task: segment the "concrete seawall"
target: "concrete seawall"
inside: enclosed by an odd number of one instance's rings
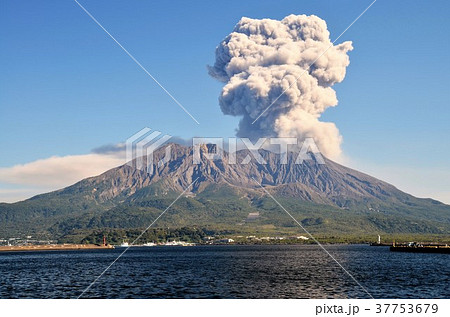
[[[23,251],[55,251],[76,250],[80,250],[103,249],[112,249],[115,247],[111,245],[82,244],[51,244],[47,245],[35,245],[13,246],[0,246],[0,252]]]

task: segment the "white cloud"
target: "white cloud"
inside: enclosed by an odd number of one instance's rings
[[[15,202],[23,200],[41,193],[48,192],[52,190],[52,188],[44,189],[46,188],[31,188],[26,187],[22,188],[9,188],[3,189],[5,188],[0,188],[0,202],[12,203]]]
[[[0,183],[4,185],[0,189],[0,201],[12,202],[28,198],[34,195],[62,188],[70,185],[82,179],[100,174],[110,169],[121,165],[125,163],[124,154],[121,152],[106,154],[100,154],[94,153],[82,155],[56,156],[6,168],[0,168]],[[17,185],[22,185],[18,189]]]

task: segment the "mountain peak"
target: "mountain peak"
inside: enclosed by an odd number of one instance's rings
[[[320,164],[315,159],[305,160],[300,164],[296,164],[298,152],[289,152],[284,161],[279,154],[260,149],[259,154],[264,162],[256,160],[249,151],[241,150],[232,155],[224,150],[221,157],[216,159],[209,159],[209,154],[217,152],[217,147],[205,144],[199,147],[200,160],[194,161],[194,147],[171,143],[156,150],[153,154],[153,161],[149,170],[145,157],[142,169],[136,169],[136,160],[110,170],[98,176],[87,178],[73,185],[54,192],[37,196],[24,202],[0,205],[0,217],[5,220],[5,225],[17,218],[29,223],[27,214],[38,219],[44,218],[57,223],[61,219],[83,217],[89,218],[99,214],[110,224],[109,213],[114,211],[114,215],[130,208],[137,208],[139,214],[148,208],[154,212],[155,208],[167,208],[160,203],[168,196],[170,201],[183,192],[191,198],[191,203],[198,206],[189,211],[189,217],[195,217],[197,208],[214,210],[223,217],[213,221],[224,221],[232,216],[217,209],[219,205],[224,209],[260,211],[259,203],[268,191],[272,196],[309,213],[313,210],[322,214],[322,210],[330,210],[348,213],[353,213],[353,217],[366,217],[366,223],[375,216],[392,217],[396,222],[384,223],[385,226],[398,228],[400,222],[409,228],[415,223],[427,223],[432,219],[437,223],[419,227],[434,232],[450,229],[450,206],[431,200],[415,198],[378,179],[343,166],[325,158],[325,164]],[[31,225],[18,222],[17,225],[29,226]],[[347,214],[340,215],[346,219]],[[78,224],[75,226],[90,226]]]

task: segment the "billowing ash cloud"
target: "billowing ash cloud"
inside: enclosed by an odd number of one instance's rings
[[[342,139],[337,128],[333,123],[319,121],[321,114],[329,107],[334,106],[338,103],[335,92],[331,87],[344,79],[349,60],[347,52],[353,49],[351,42],[347,42],[337,45],[332,44],[326,22],[316,16],[290,15],[281,20],[242,18],[231,33],[217,46],[215,65],[209,68],[210,75],[225,83],[219,99],[222,112],[227,115],[242,116],[236,136],[253,138],[277,136],[298,138],[313,137],[324,155],[335,159],[341,152],[340,146]],[[253,125],[252,122],[274,101],[276,101]],[[281,93],[287,91],[277,100]]]

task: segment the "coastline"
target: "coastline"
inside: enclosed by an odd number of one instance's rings
[[[0,252],[9,252],[32,251],[57,251],[78,250],[84,250],[107,249],[112,249],[115,247],[111,245],[84,244],[50,244],[48,245],[34,245],[12,246],[0,246]]]

